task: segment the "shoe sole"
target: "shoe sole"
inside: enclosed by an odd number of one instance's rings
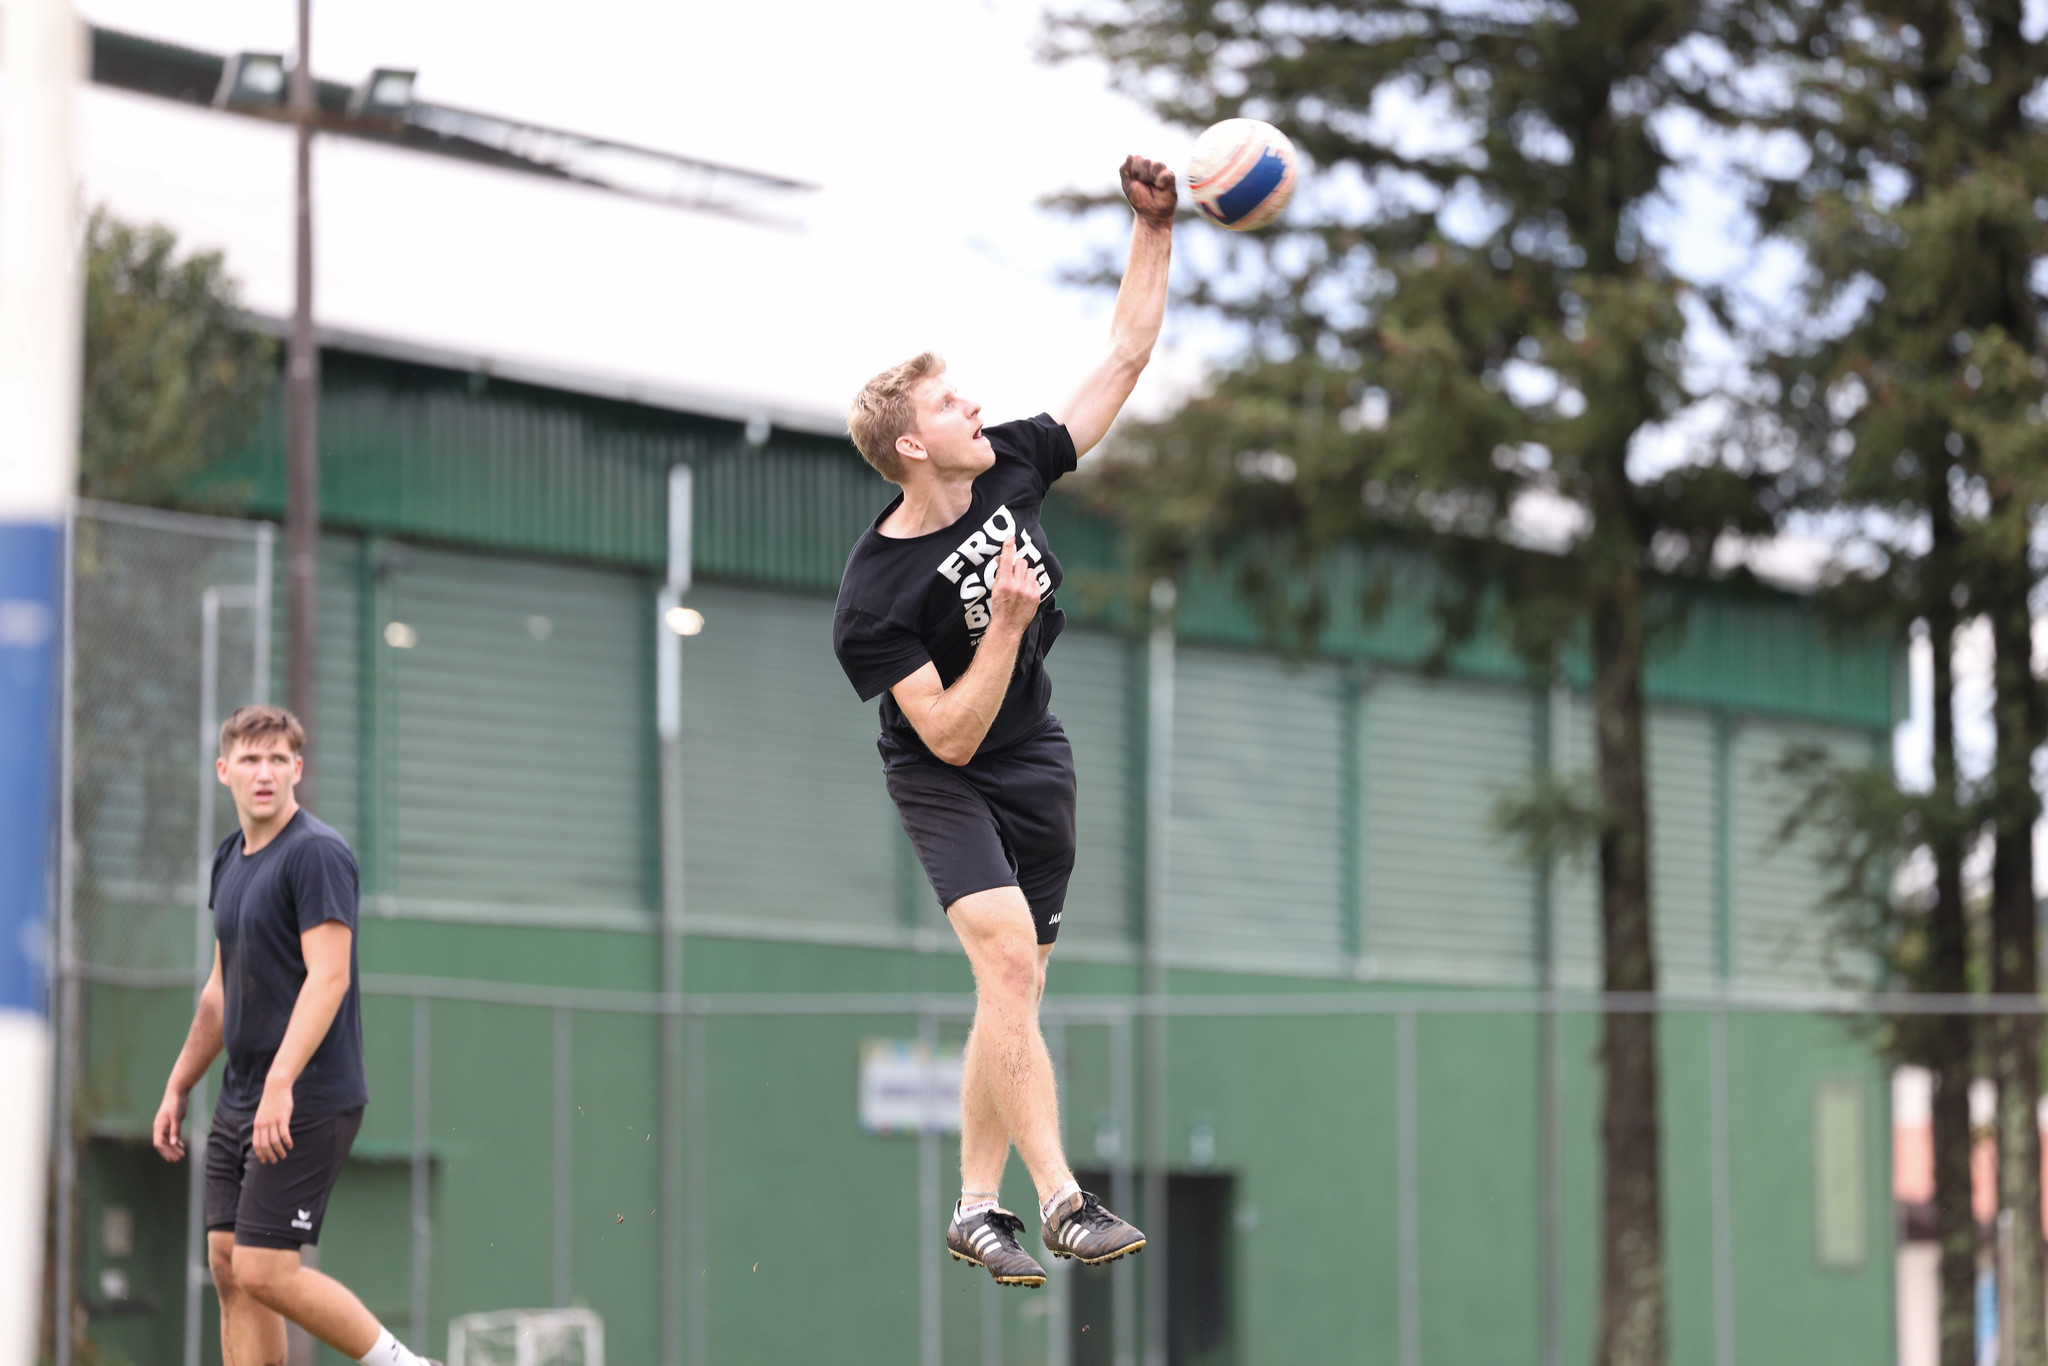
[[[1043,1287],[1047,1278],[1043,1275],[1006,1276],[990,1271],[991,1277],[998,1285],[1031,1288]],[[948,1252],[956,1260],[987,1270],[986,1263],[976,1258],[961,1253],[948,1246]]]
[[[1142,1239],[1099,1257],[1080,1257],[1073,1253],[1050,1248],[1056,1258],[1077,1260],[1084,1265],[1094,1266],[1106,1264],[1141,1251],[1146,1245],[1146,1240]]]

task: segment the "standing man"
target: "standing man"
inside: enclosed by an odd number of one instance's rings
[[[305,731],[286,709],[258,705],[239,708],[221,727],[217,775],[233,796],[240,826],[215,851],[211,887],[217,941],[213,967],[153,1124],[154,1146],[170,1162],[187,1155],[181,1133],[189,1092],[225,1048],[226,1073],[205,1156],[205,1207],[209,1260],[221,1307],[225,1366],[281,1366],[286,1357],[286,1319],[364,1366],[431,1366],[395,1339],[345,1286],[302,1263],[300,1247],[316,1243],[329,1196],[360,1126],[366,1099],[355,939],[359,886],[356,860],[343,837],[299,807],[293,790],[302,777]]]
[[[1000,1285],[1040,1286],[1046,1273],[1017,1241],[1023,1222],[996,1203],[1003,1170],[1013,1143],[1036,1183],[1046,1249],[1094,1265],[1142,1250],[1145,1236],[1078,1187],[1063,1154],[1054,1074],[1037,1012],[1075,855],[1075,774],[1068,739],[1052,713],[1045,658],[1065,623],[1053,600],[1063,574],[1039,522],[1045,493],[1107,432],[1148,361],[1164,317],[1176,183],[1167,166],[1132,156],[1121,166],[1121,186],[1138,218],[1113,318],[1109,351],[1060,411],[983,429],[980,406],[959,394],[929,351],[873,377],[855,398],[847,422],[863,458],[902,492],[858,540],[847,562],[835,612],[834,653],[863,701],[882,695],[880,749],[889,794],[976,976],[977,1011],[967,1046],[962,1091],[962,1192],[946,1236],[953,1256],[986,1268]]]

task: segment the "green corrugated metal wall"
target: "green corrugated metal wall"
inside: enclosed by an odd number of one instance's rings
[[[656,855],[651,832],[652,594],[638,578],[605,571],[407,546],[385,572],[381,598],[392,620],[413,632],[409,649],[376,641],[377,685],[390,701],[380,760],[403,818],[381,828],[381,883],[405,905],[539,906],[572,910],[646,908],[656,898]]]
[[[1322,663],[1294,669],[1268,656],[1186,648],[1176,660],[1168,937],[1171,952],[1201,961],[1244,965],[1309,964],[1329,972],[1347,961],[1343,916],[1344,807],[1337,801],[1343,761],[1343,702],[1335,667]]]
[[[1825,917],[1815,912],[1831,887],[1816,865],[1817,839],[1810,832],[1789,844],[1782,841],[1782,827],[1799,800],[1795,786],[1776,769],[1788,744],[1823,747],[1844,763],[1865,763],[1874,758],[1871,740],[1819,727],[1776,727],[1747,723],[1736,728],[1729,746],[1730,781],[1736,794],[1731,825],[1734,893],[1732,935],[1733,968],[1739,980],[1767,988],[1808,991],[1818,983],[1870,982],[1871,968],[1866,952],[1832,940]]]
[[[689,599],[705,615],[705,630],[683,642],[686,892],[691,915],[722,925],[832,926],[887,937],[913,907],[905,862],[898,856],[895,812],[880,784],[873,707],[860,703],[830,661],[830,604],[815,598],[707,584]],[[914,895],[928,898],[919,877]]]
[[[1679,992],[1702,992],[1712,989],[1717,980],[1716,887],[1721,874],[1716,858],[1715,733],[1712,717],[1698,711],[1653,712],[1646,739],[1650,756],[1651,876],[1659,988]]]
[[[891,492],[842,440],[777,431],[763,449],[747,446],[737,424],[414,365],[330,351],[323,361],[322,515],[336,527],[653,570],[665,558],[665,472],[674,462],[690,462],[698,472],[695,537],[698,574],[708,578],[818,591],[835,589],[846,552]],[[1645,686],[1655,700],[1768,712],[1867,727],[1889,725],[1893,712],[1892,642],[1871,639],[1831,641],[1808,605],[1784,595],[1742,600],[1704,594],[1693,600],[1682,636],[1653,650]],[[1415,564],[1397,572],[1394,604],[1370,625],[1358,619],[1358,596],[1368,577],[1363,556],[1337,556],[1327,575],[1333,617],[1318,646],[1330,654],[1404,664],[1420,662],[1436,637],[1428,612],[1430,570]],[[1114,528],[1062,496],[1048,504],[1048,532],[1070,574],[1069,606],[1084,616],[1122,622],[1127,616]],[[1195,574],[1183,596],[1179,628],[1189,641],[1256,646],[1263,637],[1254,616],[1215,575]],[[275,403],[252,441],[217,469],[216,483],[248,492],[253,512],[280,516],[283,504],[283,425]],[[1483,640],[1457,653],[1458,672],[1494,679],[1520,679],[1524,668],[1495,641]],[[1584,661],[1573,659],[1569,670],[1584,684]]]
[[[847,546],[887,492],[839,443],[795,436],[749,452],[729,425],[339,356],[329,363],[328,507],[339,534],[323,545],[323,695],[317,733],[320,808],[365,854],[365,971],[631,991],[654,986],[650,642],[664,472],[678,458],[698,466],[701,635],[684,642],[690,991],[934,991],[968,986],[942,928],[875,775],[873,708],[856,702],[829,660],[829,590]],[[1375,627],[1339,623],[1323,658],[1295,666],[1253,651],[1242,609],[1198,584],[1183,596],[1169,937],[1176,992],[1315,991],[1367,969],[1392,982],[1521,985],[1537,980],[1545,887],[1491,835],[1490,806],[1549,750],[1567,772],[1591,760],[1584,696],[1554,703],[1499,651],[1477,646],[1441,681],[1396,666],[1420,659],[1429,629],[1411,597]],[[901,1361],[916,1337],[915,1143],[856,1132],[852,1096],[857,1038],[909,1033],[910,1020],[817,1018],[704,1025],[705,1207],[717,1251],[703,1270],[711,1361],[779,1360],[828,1340],[848,1360]],[[1175,1020],[1167,1149],[1178,1161],[1197,1122],[1215,1133],[1215,1166],[1237,1175],[1238,1360],[1397,1360],[1392,1020]],[[1710,983],[1725,939],[1738,985],[1821,985],[1805,924],[1818,884],[1803,851],[1766,848],[1784,804],[1769,766],[1790,737],[1864,748],[1891,713],[1888,649],[1828,645],[1800,603],[1706,600],[1686,640],[1656,664],[1650,747],[1660,949],[1668,988]],[[1420,1020],[1418,1094],[1424,1360],[1533,1360],[1538,1283],[1534,1021],[1498,1016]],[[1827,1021],[1756,1018],[1731,1023],[1739,1360],[1806,1362],[1873,1360],[1888,1344],[1889,1270],[1880,1256],[1849,1273],[1815,1268],[1808,1133],[1816,1078],[1855,1076],[1871,1098],[1870,1209],[1885,1209],[1881,1067],[1861,1043]],[[546,1066],[559,1018],[547,1009],[441,1001],[431,1007],[432,1349],[453,1312],[551,1300],[553,1107]],[[573,1009],[572,1289],[607,1315],[617,1360],[653,1359],[653,1019]],[[1055,992],[1128,994],[1142,849],[1143,645],[1078,624],[1053,652],[1054,707],[1075,739],[1082,783],[1082,848]],[[403,1153],[413,1134],[411,1003],[378,995],[365,1010],[375,1104],[349,1182],[361,1223],[334,1225],[330,1262],[403,1323]],[[1590,1353],[1597,1280],[1597,1087],[1590,1020],[1561,1026],[1566,1355]],[[189,1010],[189,993],[97,990],[88,1105],[105,1133],[139,1131]],[[1713,1360],[1704,1183],[1671,1182],[1674,1366]],[[1704,1172],[1705,1048],[1700,1021],[1678,1018],[1663,1031],[1671,1171]],[[1067,1136],[1084,1159],[1107,1114],[1105,1031],[1076,1026],[1068,1038]],[[1562,985],[1590,985],[1596,974],[1590,880],[1567,864],[1548,884]],[[1116,557],[1110,530],[1057,499],[1050,517],[1080,618]],[[771,1231],[793,1225],[877,1253],[825,1288],[805,1281]],[[945,1279],[947,1360],[976,1358],[981,1281]],[[1019,1297],[1001,1302],[1002,1359],[1034,1363],[1044,1329]],[[276,507],[275,435],[240,465]],[[1303,1259],[1303,1240],[1356,1250],[1352,1261]],[[419,633],[407,650],[384,638],[394,620]],[[1490,1314],[1470,1314],[1472,1284],[1487,1285]],[[1719,862],[1722,811],[1735,877]]]
[[[1361,695],[1364,810],[1362,853],[1366,952],[1380,970],[1401,978],[1528,986],[1536,978],[1538,922],[1536,878],[1492,830],[1493,805],[1514,785],[1528,780],[1535,757],[1536,703],[1529,692],[1388,674]]]

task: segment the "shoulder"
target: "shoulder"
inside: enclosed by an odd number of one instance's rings
[[[1041,413],[1034,416],[985,428],[984,433],[996,453],[998,465],[1009,464],[1028,468],[1041,484],[1047,486],[1077,466],[1078,454],[1068,429],[1050,414]]]
[[[302,810],[294,824],[292,847],[289,851],[293,863],[297,866],[328,869],[346,868],[352,875],[356,868],[356,858],[345,838],[337,831]]]
[[[894,549],[900,544],[882,536],[871,527],[857,540],[848,557],[835,603],[835,619],[849,615],[882,616],[890,614],[900,589],[900,569],[894,562],[901,554]]]
[[[1025,458],[1041,453],[1072,452],[1073,444],[1065,426],[1048,413],[1042,412],[1034,416],[1002,423],[984,428],[984,434],[998,453]]]
[[[217,844],[213,857],[213,865],[217,871],[235,851],[244,836],[238,826]]]

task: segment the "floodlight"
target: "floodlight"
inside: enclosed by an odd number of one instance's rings
[[[413,89],[417,74],[415,70],[378,67],[352,92],[348,106],[349,115],[373,119],[403,120],[414,104]]]
[[[227,57],[213,102],[216,107],[257,107],[282,105],[285,97],[287,74],[284,56],[276,53],[244,52]]]

